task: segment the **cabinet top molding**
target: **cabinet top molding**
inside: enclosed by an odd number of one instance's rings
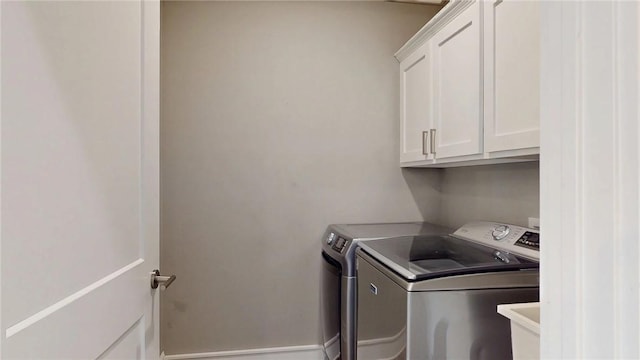
[[[400,63],[409,55],[428,40],[443,27],[459,15],[463,11],[477,1],[475,0],[452,0],[446,5],[442,9],[395,53],[395,57]]]

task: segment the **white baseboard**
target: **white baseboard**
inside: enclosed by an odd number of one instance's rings
[[[318,345],[306,345],[304,346],[278,347],[271,348],[240,350],[202,353],[167,355],[164,356],[164,360],[227,360],[225,359],[234,360],[323,360],[322,347]]]

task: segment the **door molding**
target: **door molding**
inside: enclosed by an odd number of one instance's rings
[[[543,238],[541,253],[541,358],[640,358],[640,344],[636,341],[640,336],[640,268],[637,260],[640,255],[639,184],[638,70],[639,37],[638,33],[639,7],[636,2],[541,2],[541,222]]]

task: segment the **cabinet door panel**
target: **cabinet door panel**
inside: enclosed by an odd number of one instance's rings
[[[436,132],[436,158],[470,155],[480,153],[482,144],[481,138],[482,120],[480,97],[481,91],[479,3],[474,3],[434,36],[434,107],[435,112],[434,116]]]
[[[490,152],[535,147],[539,147],[539,28],[539,5],[537,1],[505,1],[499,0],[485,3],[485,151]]]
[[[401,74],[400,85],[401,139],[400,162],[427,160],[428,156],[423,154],[428,151],[428,146],[423,141],[423,131],[428,131],[431,127],[431,113],[432,109],[431,92],[431,80],[430,75],[431,71],[428,47],[428,43],[417,50],[400,64]]]

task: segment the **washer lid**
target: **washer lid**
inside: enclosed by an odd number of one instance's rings
[[[360,247],[367,253],[406,279],[411,281],[423,280],[450,276],[489,272],[512,271],[539,268],[538,262],[494,248],[449,236],[417,236],[415,237],[402,237],[361,242]]]

